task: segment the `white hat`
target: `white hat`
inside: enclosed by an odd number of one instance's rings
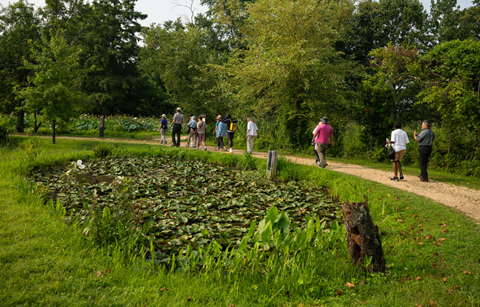
[[[181,111],[181,108],[179,107],[178,106],[176,110],[178,111]]]

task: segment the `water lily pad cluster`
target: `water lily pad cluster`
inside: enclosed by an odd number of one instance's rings
[[[94,215],[102,218],[101,212],[107,207],[112,214],[124,207],[119,205],[120,199],[118,186],[123,184],[124,178],[128,185],[128,213],[135,217],[132,221],[148,240],[154,242],[156,249],[162,253],[169,254],[190,245],[194,248],[204,246],[214,240],[225,246],[229,244],[238,244],[254,220],[258,222],[265,217],[268,210],[274,205],[281,211],[287,212],[293,227],[301,227],[307,215],[330,221],[338,218],[338,206],[334,205],[322,189],[308,188],[298,182],[274,182],[263,180],[253,173],[198,161],[184,161],[164,156],[155,158],[135,157],[110,158],[82,162],[86,167],[81,171],[86,175],[95,177],[109,176],[123,179],[110,182],[91,182],[79,181],[65,174],[68,170],[67,166],[56,166],[51,169],[36,170],[33,175],[36,181],[45,187],[50,198],[58,198],[66,209],[68,218],[74,223],[90,220]]]

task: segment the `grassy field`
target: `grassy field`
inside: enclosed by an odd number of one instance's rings
[[[383,185],[311,166],[294,165],[285,161],[279,161],[278,176],[284,180],[304,180],[308,184],[328,188],[333,198],[360,202],[366,194],[373,219],[381,231],[383,247],[388,268],[386,274],[365,274],[362,269],[354,269],[349,260],[344,230],[340,229],[333,248],[313,247],[304,253],[286,254],[280,262],[274,262],[264,254],[261,261],[248,262],[245,266],[234,268],[223,265],[207,271],[172,272],[169,266],[152,265],[149,261],[138,260],[126,261],[116,246],[96,246],[77,229],[64,223],[61,215],[44,204],[26,178],[34,166],[46,166],[55,163],[65,163],[79,159],[87,160],[93,157],[92,149],[98,142],[83,140],[57,140],[58,144],[52,146],[49,139],[22,139],[18,149],[0,151],[0,300],[4,306],[28,305],[83,306],[99,305],[140,306],[334,306],[480,306],[480,257],[478,253],[480,242],[480,226],[474,221],[453,209],[423,198]],[[246,157],[137,144],[123,144],[120,151],[126,154],[143,156],[167,154],[180,159],[198,160],[230,166],[243,167]],[[265,161],[254,159],[254,168],[258,168],[258,176],[264,173]],[[356,286],[347,287],[347,282]]]

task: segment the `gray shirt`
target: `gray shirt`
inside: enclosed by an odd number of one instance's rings
[[[175,120],[175,124],[183,124],[185,120],[184,121],[184,116],[180,113],[177,112],[173,117],[173,120]]]
[[[435,134],[431,129],[427,128],[428,129],[424,129],[418,136],[417,134],[417,139],[419,143],[419,146],[432,146],[435,136]]]

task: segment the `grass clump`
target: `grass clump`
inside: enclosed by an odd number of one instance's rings
[[[111,144],[109,144],[105,142],[99,142],[93,149],[93,150],[95,157],[99,158],[103,158],[108,156],[111,155],[114,150],[115,147]]]

